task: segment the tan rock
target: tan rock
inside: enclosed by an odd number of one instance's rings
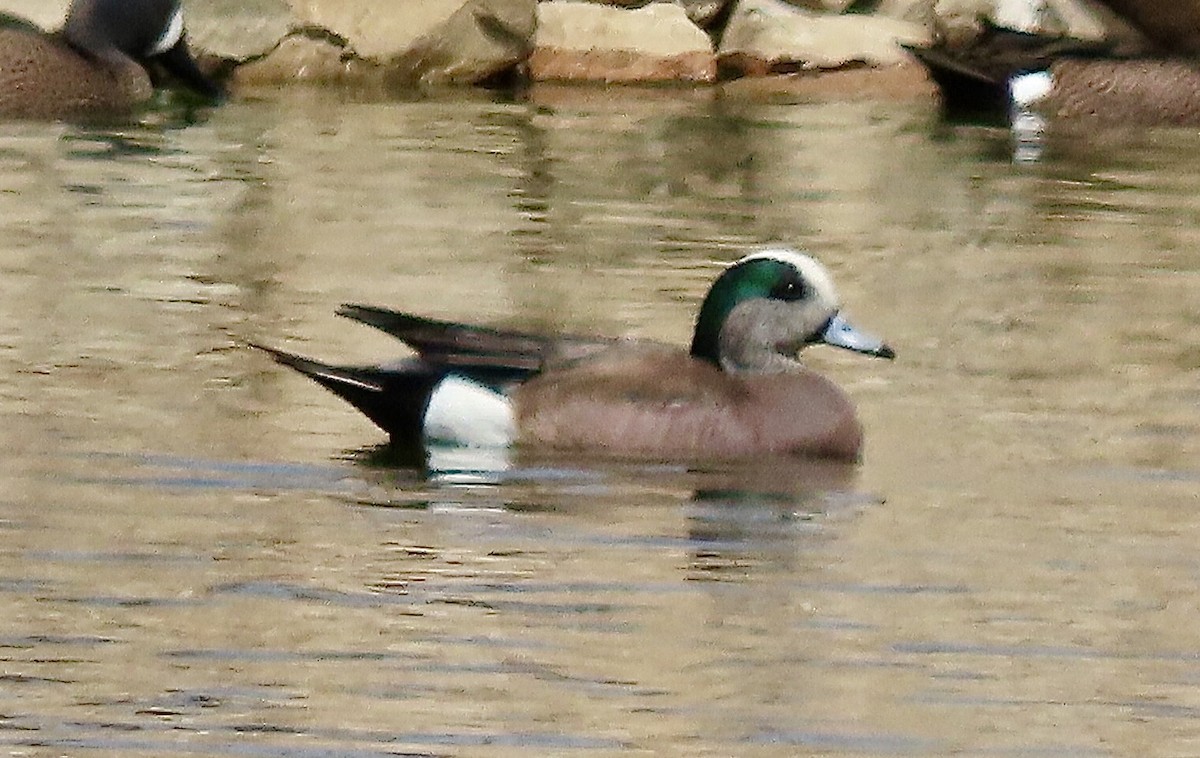
[[[1087,41],[1107,41],[1113,43],[1114,49],[1124,54],[1133,54],[1146,49],[1145,39],[1131,24],[1097,0],[881,0],[875,14],[922,24],[936,36],[940,42],[952,47],[968,45],[984,34],[984,23],[1047,36],[1064,36]],[[1120,0],[1112,0],[1113,6]]]
[[[759,77],[745,77],[723,83],[720,90],[724,98],[738,98],[755,102],[796,103],[843,101],[910,101],[936,103],[937,89],[922,67],[914,62],[893,66],[844,68]]]
[[[1104,40],[1112,44],[1112,51],[1124,55],[1137,55],[1149,52],[1151,48],[1146,36],[1130,21],[1096,0],[1048,0],[1063,25],[1065,35],[1078,39],[1096,41]]]
[[[900,44],[929,44],[929,35],[921,25],[890,18],[864,15],[837,15],[819,14],[794,8],[776,0],[739,0],[724,33],[718,55],[721,66],[735,73],[754,75],[801,69],[836,68],[852,64],[878,66],[901,64],[909,59]]]
[[[288,33],[295,21],[286,0],[185,0],[185,17],[189,41],[193,47],[222,57],[240,61],[263,55],[274,48]]]
[[[879,0],[875,8],[874,15],[898,19],[919,24],[931,31],[934,27],[934,7],[937,0]]]
[[[298,23],[326,29],[345,39],[352,50],[361,57],[384,60],[404,52],[425,34],[445,23],[463,5],[459,0],[424,2],[401,0],[384,5],[374,0],[289,0]]]
[[[536,21],[536,0],[397,0],[384,4],[371,0],[291,0],[293,11],[301,23],[326,29],[347,41],[348,49],[356,55],[390,67],[395,79],[435,83],[479,81],[515,65],[526,58],[531,48]]]
[[[1095,41],[1105,38],[1106,26],[1094,10],[1097,6],[1084,0],[937,0],[933,8],[933,15],[939,32],[945,39],[961,41],[978,36],[985,22],[1004,28],[1047,36],[1068,36],[1082,40]]]
[[[6,13],[24,18],[48,30],[58,29],[63,24],[71,0],[0,0],[0,12]]]
[[[680,5],[655,3],[636,10],[627,10],[571,0],[555,0],[538,5],[538,26],[533,53],[528,63],[531,79],[620,82],[681,81],[706,82],[715,80],[716,62],[709,38],[688,17]]]
[[[349,55],[344,48],[327,39],[322,39],[295,33],[284,38],[277,47],[265,56],[237,67],[234,76],[234,83],[239,86],[256,86],[295,82],[318,83],[332,83],[363,82],[379,75],[379,68],[373,64]]]
[[[788,4],[803,9],[828,13],[841,13],[846,11],[854,2],[854,0],[787,0]]]

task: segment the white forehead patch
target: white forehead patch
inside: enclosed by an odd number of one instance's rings
[[[184,32],[183,7],[178,4],[164,32],[148,51],[147,57],[153,57],[164,53],[174,48],[181,38]]]
[[[791,248],[767,248],[746,256],[738,261],[734,265],[747,261],[763,259],[776,260],[792,266],[798,271],[803,279],[811,285],[821,301],[825,302],[832,308],[837,308],[839,303],[838,297],[832,278],[826,268],[816,260],[808,255],[792,249]]]

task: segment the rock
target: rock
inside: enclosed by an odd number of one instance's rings
[[[910,60],[900,44],[920,45],[929,43],[929,34],[918,24],[885,17],[861,15],[825,15],[797,9],[776,0],[739,0],[723,35],[718,55],[722,68],[736,74],[759,75],[802,69],[837,68],[853,64],[876,66],[900,64]]]
[[[398,0],[385,4],[370,0],[292,0],[293,12],[302,24],[327,30],[345,40],[347,47],[353,54],[390,68],[389,76],[396,80],[430,83],[470,83],[484,80],[516,65],[527,57],[531,49],[536,20],[536,0]]]
[[[707,27],[726,5],[732,4],[732,0],[583,0],[590,3],[633,10],[643,7],[652,2],[672,3],[683,6],[689,18],[695,23],[703,28]],[[829,2],[837,2],[840,0],[829,0]]]
[[[689,20],[682,6],[666,3],[653,3],[637,10],[627,10],[571,0],[552,0],[538,5],[538,26],[533,53],[529,60],[529,76],[535,80],[630,82],[674,81],[711,82],[716,77],[716,61],[708,36]]]
[[[60,28],[65,20],[70,0],[0,0],[0,12],[8,13],[27,19],[47,30],[54,30]]]
[[[189,41],[192,47],[223,58],[242,61],[263,55],[274,48],[288,33],[294,22],[290,7],[285,0],[185,0],[185,19]]]
[[[1146,36],[1131,22],[1096,0],[1049,0],[1050,8],[1058,17],[1064,28],[1064,35],[1078,39],[1092,41],[1104,41],[1110,43],[1109,49],[1116,54],[1129,56],[1150,53],[1152,48]]]
[[[286,36],[269,54],[239,66],[234,73],[234,83],[239,86],[257,86],[296,82],[329,84],[362,83],[381,78],[379,67],[367,61],[350,55],[344,46],[338,45],[334,40],[304,33],[296,33]]]
[[[1054,37],[1064,36],[1068,34],[1067,24],[1047,0],[937,0],[934,6],[933,15],[939,36],[951,45],[963,45],[981,35],[985,22],[1003,28],[1035,34]],[[1085,35],[1082,39],[1095,40],[1102,30],[1098,24],[1088,24],[1084,18],[1078,31]]]
[[[934,7],[937,0],[879,0],[874,11],[874,15],[902,20],[922,25],[930,32],[934,29]]]
[[[788,0],[788,4],[800,8],[813,11],[829,13],[843,13],[854,4],[855,0]]]
[[[920,65],[911,62],[899,65],[869,68],[855,67],[823,71],[816,75],[801,73],[756,77],[744,77],[723,83],[720,88],[723,99],[738,98],[754,102],[795,103],[872,100],[936,103],[938,95],[937,88]]]
[[[702,29],[708,29],[714,25],[725,9],[734,0],[676,0],[677,4],[682,5],[688,18],[696,25]]]
[[[1115,52],[1133,54],[1146,50],[1145,40],[1130,24],[1096,0],[882,0],[877,9],[876,14],[922,24],[942,43],[951,47],[968,46],[984,34],[985,24],[1047,36],[1063,36],[1090,42],[1107,41]]]
[[[1200,0],[1102,0],[1106,6],[1127,19],[1153,42],[1172,53],[1189,56],[1200,56]]]

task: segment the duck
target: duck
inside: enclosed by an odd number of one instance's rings
[[[0,13],[0,117],[45,119],[121,114],[149,100],[154,90],[150,71],[162,70],[198,95],[215,102],[224,95],[220,85],[200,70],[188,47],[181,0],[72,0],[63,28],[48,33],[29,21]]]
[[[929,47],[906,47],[924,67],[940,92],[944,111],[949,117],[1012,123],[1029,113],[1058,122],[1082,121],[1147,126],[1169,125],[1200,126],[1200,64],[1181,58],[1160,58],[1119,54],[1111,43],[1048,36],[987,25],[980,38],[963,47],[943,43]]]
[[[374,306],[345,304],[337,314],[384,331],[407,345],[416,356],[380,366],[332,365],[254,342],[253,346],[345,399],[389,435],[391,445],[531,446],[569,452],[676,459],[731,459],[780,454],[851,461],[860,459],[864,435],[852,401],[834,382],[800,363],[799,352],[810,345],[824,344],[890,360],[896,353],[885,342],[854,327],[843,315],[830,272],[811,255],[789,248],[773,247],[751,253],[729,265],[714,281],[699,308],[690,349],[650,341],[571,335],[542,335],[433,319]]]

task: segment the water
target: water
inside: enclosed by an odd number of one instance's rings
[[[461,94],[389,102],[304,90],[254,93],[187,124],[169,112],[121,126],[0,125],[0,645],[0,750],[11,755],[375,756],[380,755],[1192,755],[1200,742],[1200,648],[1196,642],[1200,483],[1199,134],[1191,131],[1052,135],[1035,163],[1014,163],[1007,135],[991,129],[942,126],[926,103],[757,101],[685,91],[539,89],[518,102]],[[887,338],[900,355],[894,364],[813,348],[808,359],[853,395],[868,434],[862,466],[773,461],[696,469],[654,461],[609,462],[521,452],[504,461],[440,452],[427,471],[389,463],[377,430],[338,400],[242,346],[249,338],[329,359],[370,361],[398,355],[388,338],[332,315],[340,302],[365,302],[487,323],[687,341],[696,303],[718,267],[753,246],[777,240],[811,249],[831,267],[854,322]]]

